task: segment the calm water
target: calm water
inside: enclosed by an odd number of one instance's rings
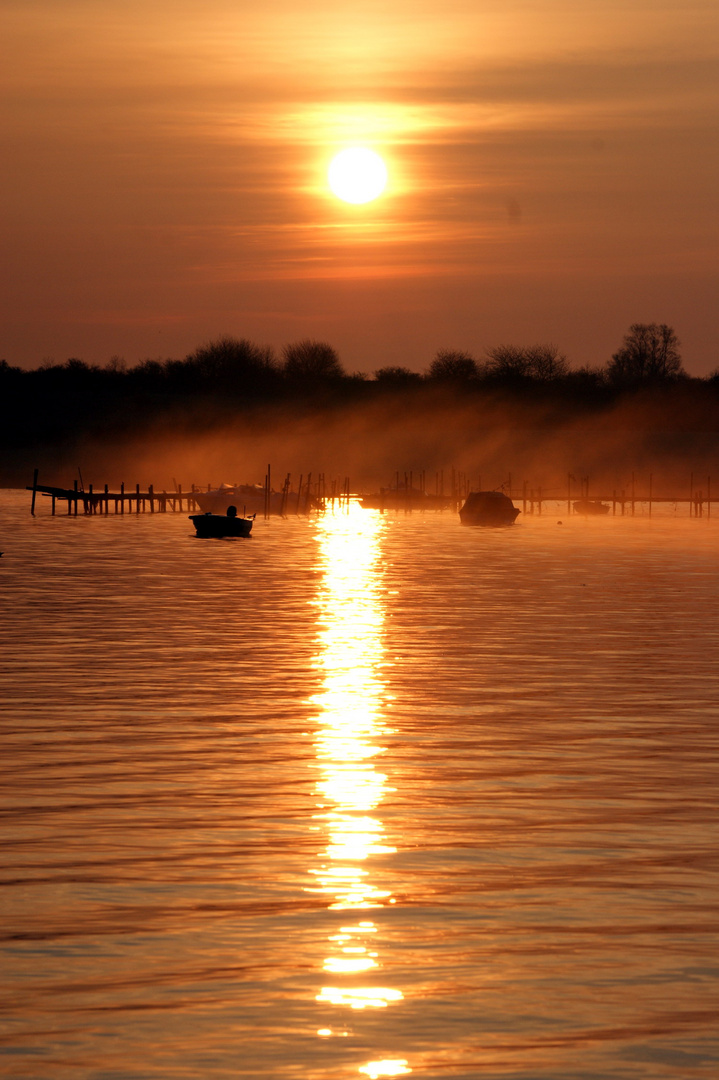
[[[39,1080],[229,1078],[340,1080],[410,1076],[419,1080],[589,1080],[719,1076],[718,842],[719,838],[719,521],[673,515],[585,520],[557,510],[499,530],[465,528],[452,514],[396,516],[365,512],[257,523],[250,541],[198,541],[184,514],[52,519],[46,499],[29,516],[29,493],[0,492],[0,663],[3,669],[0,1074]]]

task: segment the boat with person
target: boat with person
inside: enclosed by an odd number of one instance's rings
[[[490,526],[504,526],[513,524],[520,512],[514,505],[511,499],[501,491],[480,491],[469,493],[459,512],[460,519],[463,524]]]
[[[208,513],[189,515],[189,519],[193,522],[196,532],[196,536],[200,538],[246,538],[250,536],[255,515],[241,517],[237,515],[237,508],[231,504],[224,515]]]

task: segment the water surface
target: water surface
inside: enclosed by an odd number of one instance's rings
[[[716,519],[688,519],[671,507],[650,517],[567,518],[561,506],[505,529],[462,528],[454,514],[338,513],[257,523],[250,541],[198,541],[184,514],[52,517],[44,501],[31,519],[27,492],[0,492],[0,660],[3,670],[0,1074],[40,1080],[264,1077],[273,1080],[341,1080],[410,1075],[424,1079],[590,1080],[719,1076],[717,918],[719,645]]]

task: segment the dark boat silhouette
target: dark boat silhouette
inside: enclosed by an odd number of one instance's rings
[[[520,511],[508,496],[499,491],[481,491],[479,492],[470,492],[459,512],[460,519],[463,524],[492,526],[503,526],[513,524]]]
[[[197,537],[204,538],[249,537],[254,520],[254,515],[247,517],[238,517],[235,505],[229,505],[226,515],[219,515],[208,512],[189,516],[195,527]]]
[[[574,501],[573,506],[574,512],[585,515],[598,515],[607,514],[610,509],[610,505],[597,500],[581,499]]]

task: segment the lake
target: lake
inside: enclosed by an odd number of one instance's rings
[[[2,811],[0,1075],[41,1080],[239,1079],[340,1080],[410,1076],[415,1080],[609,1080],[719,1076],[719,878],[719,517],[690,518],[681,506],[625,517],[581,518],[559,503],[500,530],[463,527],[454,513],[383,514],[358,507],[302,518],[257,520],[250,540],[197,540],[185,513],[52,517],[45,499],[30,517],[30,492],[0,491]]]

